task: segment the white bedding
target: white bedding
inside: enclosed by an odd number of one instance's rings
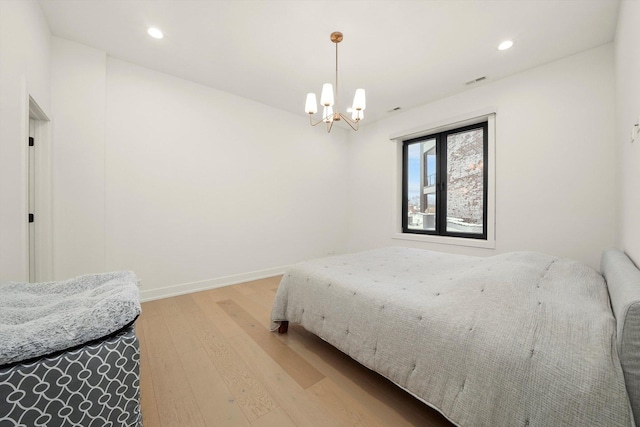
[[[437,409],[455,424],[465,426],[627,426],[632,424],[628,400],[615,342],[616,326],[604,280],[595,270],[577,262],[537,253],[519,252],[484,258],[460,256],[407,248],[387,248],[306,262],[291,268],[282,279],[272,311],[273,328],[284,320],[300,324],[364,365],[383,375]]]

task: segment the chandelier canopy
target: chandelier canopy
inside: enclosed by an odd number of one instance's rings
[[[336,66],[335,89],[335,97],[332,83],[324,83],[321,94],[320,102],[323,107],[323,112],[322,117],[318,121],[314,123],[313,116],[318,110],[317,99],[315,93],[308,93],[305,105],[305,111],[309,116],[311,126],[315,126],[322,122],[326,123],[327,129],[327,133],[331,131],[332,126],[335,121],[344,120],[356,132],[359,128],[359,123],[364,117],[364,112],[366,105],[365,90],[360,88],[356,90],[352,106],[346,111],[351,114],[351,118],[339,112],[337,103],[338,97],[338,45],[343,39],[343,34],[340,32],[333,32],[330,37],[331,41],[336,45]]]

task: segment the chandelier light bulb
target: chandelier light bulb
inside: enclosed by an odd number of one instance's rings
[[[366,103],[365,90],[360,88],[356,90],[353,103],[353,109],[356,110],[362,110],[366,109]]]
[[[317,101],[315,93],[308,93],[307,96],[305,106],[305,112],[308,114],[315,114],[317,111]]]
[[[333,108],[330,106],[326,106],[324,107],[323,116],[323,120],[325,123],[329,123],[333,121]]]
[[[364,118],[364,114],[363,110],[352,110],[351,113],[352,113],[351,116],[352,120],[357,121],[357,120],[361,120]]]
[[[321,94],[321,104],[324,106],[333,106],[334,104],[334,98],[333,85],[330,83],[325,83],[323,86]]]

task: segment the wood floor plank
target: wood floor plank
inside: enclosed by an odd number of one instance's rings
[[[167,298],[154,301],[153,302],[158,308],[160,310],[162,317],[167,317],[180,315],[180,310],[177,305],[176,300],[177,297],[173,297],[171,298]]]
[[[201,413],[205,425],[210,426],[226,425],[231,426],[251,426],[245,416],[206,352],[198,337],[197,332],[187,320],[189,316],[201,316],[201,310],[193,301],[189,294],[173,298],[173,305],[174,315],[165,319],[170,334],[176,348],[180,349],[178,356],[180,360],[188,382]]]
[[[261,383],[257,381],[251,369],[240,359],[227,340],[202,312],[194,311],[187,314],[188,320],[191,326],[196,333],[202,345],[215,366],[226,385],[234,395],[248,420],[253,421],[278,407],[277,403]]]
[[[173,307],[174,313],[179,313],[167,318],[166,323],[172,340],[176,349],[180,349],[180,353],[195,350],[203,347],[196,335],[193,331],[185,316],[188,314],[192,304],[190,304],[191,299],[189,295],[182,295],[171,299],[174,301]]]
[[[186,352],[181,352],[180,357],[184,367],[187,379],[192,389],[205,423],[209,427],[223,426],[236,427],[248,427],[250,424],[233,395],[229,390],[204,349],[200,348],[194,351]]]
[[[328,377],[308,388],[307,392],[312,394],[317,397],[332,414],[336,418],[340,421],[341,425],[347,426],[376,427],[383,427],[362,405],[342,390]]]
[[[205,331],[202,336],[202,340],[209,357],[213,359],[225,383],[229,388],[237,399],[247,418],[252,421],[269,412],[278,406],[276,402],[264,387],[263,385],[257,382],[247,367],[241,365],[233,352],[229,351],[229,348],[213,334],[209,331]]]
[[[310,364],[297,353],[288,347],[266,328],[259,324],[257,320],[241,307],[233,300],[219,301],[218,305],[233,318],[248,335],[273,359],[280,364],[289,375],[305,389],[316,383],[324,378],[323,374]]]
[[[174,346],[169,334],[169,330],[162,317],[151,317],[142,322],[149,364],[160,425],[164,427],[185,426],[204,427],[204,423],[200,414],[199,409],[188,383],[184,380],[185,374]]]
[[[258,419],[251,424],[254,427],[296,427],[296,425],[282,408],[278,408],[273,411]]]
[[[154,390],[158,400],[158,408],[168,401],[179,399],[192,393],[187,383],[183,380],[184,376],[184,372],[180,363],[176,350],[170,337],[169,329],[162,318],[153,318],[143,322],[144,330],[144,334],[147,339],[147,343],[148,357],[153,378]]]
[[[233,298],[238,295],[243,295],[234,288],[239,285],[235,285],[233,286],[227,286],[209,290],[204,292],[214,301],[217,302],[224,300]]]
[[[287,373],[278,363],[269,357],[264,351],[252,338],[245,334],[240,334],[229,339],[240,356],[248,364],[256,368],[256,373],[281,406],[297,426],[321,427],[339,425],[338,421],[312,396],[306,393],[304,389],[294,380]]]
[[[159,409],[161,423],[161,427],[206,427],[203,420],[198,406],[193,395],[188,395],[183,397],[166,401]]]
[[[235,285],[230,287],[215,289],[218,292],[209,294],[213,301],[218,302],[226,300],[232,300],[249,312],[266,328],[270,327],[271,310],[272,304],[265,304],[262,302],[258,302],[244,294],[237,289],[239,285]],[[251,292],[252,296],[255,292]]]
[[[141,304],[141,314],[140,318],[143,319],[143,318],[160,317],[162,316],[161,306],[159,302],[160,300],[151,301],[145,302]]]
[[[252,315],[256,321],[267,329],[270,329],[271,317],[271,306],[265,306],[255,302],[246,296],[234,289],[230,289],[225,293],[229,297],[225,299],[219,299],[217,302],[228,300],[232,300],[244,310]]]
[[[275,293],[269,289],[263,289],[255,291],[248,295],[245,296],[252,301],[263,306],[270,313],[273,306],[273,303],[275,299]]]
[[[228,315],[225,311],[217,305],[217,300],[206,292],[196,294],[192,294],[191,298],[199,308],[204,315],[208,318],[225,337],[230,337],[243,332],[239,325],[232,319]]]

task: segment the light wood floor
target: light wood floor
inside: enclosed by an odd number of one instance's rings
[[[236,426],[368,426],[451,426],[442,416],[380,376],[365,368],[328,344],[296,325],[291,325],[288,334],[281,336],[268,331],[270,311],[280,277],[275,277],[223,288],[143,303],[141,316],[136,327],[141,347],[141,400],[145,427]]]

